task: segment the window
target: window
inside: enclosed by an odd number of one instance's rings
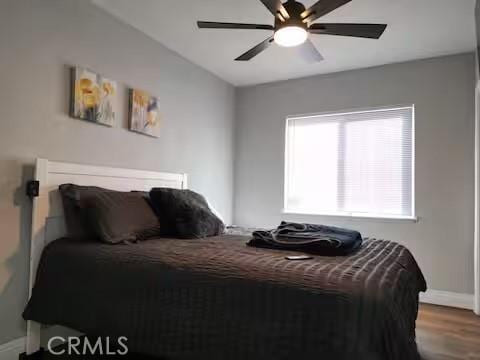
[[[305,116],[291,117],[287,119],[286,139],[285,211],[289,213],[408,219],[414,219],[414,106],[410,106]]]

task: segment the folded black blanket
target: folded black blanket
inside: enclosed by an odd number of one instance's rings
[[[347,255],[359,248],[362,243],[362,235],[357,231],[329,226],[286,222],[282,222],[276,229],[267,231],[256,231],[252,233],[253,238],[246,245],[257,247],[299,251],[321,255]]]

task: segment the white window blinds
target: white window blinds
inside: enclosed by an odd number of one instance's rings
[[[286,147],[285,205],[285,211],[295,213],[393,218],[414,218],[414,106],[392,108],[287,118]]]

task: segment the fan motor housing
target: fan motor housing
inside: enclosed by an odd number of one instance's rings
[[[283,4],[284,8],[288,13],[290,17],[284,21],[280,20],[279,16],[275,17],[275,31],[285,27],[291,26],[295,26],[307,29],[308,25],[302,19],[301,14],[305,12],[306,8],[302,3],[295,1],[289,0]]]

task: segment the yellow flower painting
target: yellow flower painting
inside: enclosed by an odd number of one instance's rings
[[[114,126],[116,112],[115,106],[116,84],[115,82],[105,78],[100,75],[81,67],[76,67],[72,69],[72,85],[73,83],[71,106],[71,116],[80,119],[108,126]]]
[[[129,120],[130,130],[136,132],[155,137],[159,136],[161,120],[159,109],[159,102],[157,98],[152,96],[144,91],[136,89],[130,89],[130,115]]]

